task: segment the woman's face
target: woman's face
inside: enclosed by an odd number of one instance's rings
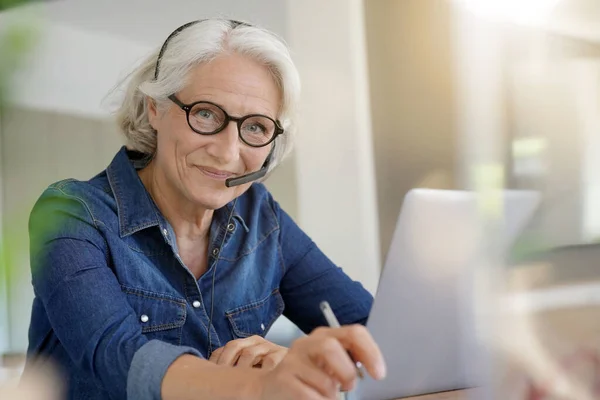
[[[156,155],[153,161],[153,168],[158,169],[166,176],[170,186],[169,190],[175,190],[177,194],[206,209],[218,209],[243,193],[250,187],[250,183],[229,188],[225,186],[225,179],[260,170],[273,144],[258,148],[250,147],[240,140],[236,122],[230,122],[220,133],[213,135],[202,135],[195,132],[188,125],[185,111],[173,103],[164,111],[158,111],[153,104],[149,105],[150,122],[158,134]],[[221,55],[209,63],[202,64],[191,70],[188,85],[175,96],[183,103],[189,104],[199,101],[209,101],[218,105],[234,118],[252,114],[263,114],[276,120],[280,105],[281,95],[276,83],[267,67],[249,58],[235,54]]]

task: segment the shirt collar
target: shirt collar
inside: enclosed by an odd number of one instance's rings
[[[119,221],[120,236],[125,237],[146,228],[154,226],[160,226],[163,219],[162,215],[147,191],[136,171],[146,166],[150,160],[148,156],[141,153],[129,150],[124,145],[116,155],[108,167],[107,172],[109,183],[116,201]],[[232,201],[224,207],[215,211],[213,218],[218,221],[223,218],[222,214],[229,216],[236,201]],[[244,220],[235,208],[232,214],[242,225],[247,232],[248,228]]]

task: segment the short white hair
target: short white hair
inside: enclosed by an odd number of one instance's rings
[[[190,25],[172,37],[160,59],[158,78],[154,79],[155,69],[160,49],[156,50],[137,67],[131,73],[120,86],[124,86],[124,98],[117,111],[117,123],[127,140],[127,147],[151,156],[155,155],[157,144],[156,132],[150,124],[148,115],[147,98],[152,98],[159,107],[169,101],[168,97],[184,88],[188,82],[189,72],[193,67],[212,60],[222,54],[230,52],[250,57],[264,65],[269,69],[281,93],[281,107],[277,116],[285,132],[275,139],[275,147],[270,164],[269,173],[292,151],[296,126],[296,115],[300,92],[300,78],[285,42],[275,34],[267,30],[254,26],[223,19],[206,19]]]

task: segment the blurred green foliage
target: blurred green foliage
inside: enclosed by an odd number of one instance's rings
[[[0,0],[0,113],[10,98],[13,79],[17,71],[26,65],[27,57],[34,49],[37,37],[38,20],[24,8],[18,7],[28,4],[30,0]],[[28,239],[20,232],[26,232],[26,226],[22,226],[22,221],[27,221],[26,210],[20,210],[21,215],[2,215],[2,239],[0,243],[0,295],[3,290],[2,280],[9,279],[23,264],[23,257],[27,255]],[[4,299],[0,296],[0,302]]]
[[[30,0],[0,0],[0,12],[6,12],[10,7],[11,18],[4,18],[0,19],[0,107],[7,100],[10,94],[12,77],[19,68],[23,67],[26,60],[26,56],[32,51],[37,38],[35,22],[29,17],[27,13],[15,13],[16,7],[30,3]]]
[[[6,10],[6,9],[18,6],[27,2],[29,1],[21,0],[0,0],[0,11]]]

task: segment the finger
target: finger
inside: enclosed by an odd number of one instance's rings
[[[211,362],[217,363],[220,356],[223,351],[223,349],[225,348],[221,347],[212,352],[212,353],[209,359],[210,363]]]
[[[339,391],[340,390],[344,392],[349,391],[353,389],[356,382],[356,378],[351,378],[353,379],[349,382],[344,384],[340,383]],[[332,377],[334,376],[334,373],[329,366],[326,365],[323,361],[319,361],[319,367]]]
[[[321,370],[332,377],[344,387],[353,387],[357,377],[355,364],[352,361],[346,350],[342,345],[339,340],[334,337],[328,336],[314,338],[314,344],[311,344],[308,350],[308,355]]]
[[[274,345],[269,343],[262,343],[264,344],[255,345],[251,347],[247,347],[242,350],[236,364],[237,366],[248,367],[252,367],[256,364],[265,356],[272,350]]]
[[[233,340],[226,344],[218,359],[217,364],[222,365],[233,366],[238,359],[243,349],[256,345],[259,341],[256,336],[253,336],[248,338]],[[257,337],[261,339],[261,337]]]
[[[363,364],[369,374],[374,378],[379,380],[385,378],[386,372],[386,365],[382,354],[378,346],[371,335],[365,327],[361,325],[352,325],[345,327],[347,334],[343,336],[341,340],[342,344],[350,353],[354,361],[358,361]]]
[[[262,369],[271,370],[281,363],[287,354],[288,350],[286,348],[282,348],[282,349],[275,351],[269,353],[263,357],[261,361],[262,365]]]
[[[333,329],[327,328],[321,328],[315,331],[315,336],[327,336],[334,337],[339,340],[343,347],[350,352],[354,361],[362,363],[370,375],[376,379],[384,379],[386,372],[386,367],[383,357],[379,348],[366,328],[361,325],[351,325]]]
[[[315,365],[310,363],[301,363],[296,366],[295,371],[295,375],[302,383],[318,393],[321,396],[327,399],[336,399],[338,391],[338,382],[331,376],[319,368],[315,368]],[[306,398],[314,398],[314,396]]]

